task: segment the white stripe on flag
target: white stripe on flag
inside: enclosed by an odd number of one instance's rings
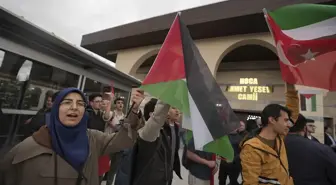
[[[182,114],[182,128],[189,130],[193,130],[192,129],[191,119],[190,116],[185,115],[187,114]]]
[[[335,17],[319,22],[309,25],[293,29],[289,30],[283,30],[283,33],[292,38],[296,40],[311,40],[323,37],[331,36],[336,34],[336,17]]]
[[[183,113],[182,116],[182,128],[189,130],[192,130],[192,127],[190,115],[191,115],[189,111],[189,115]],[[184,79],[183,80],[186,84],[186,79]],[[189,92],[188,93],[189,95]],[[190,112],[190,109],[189,110]]]
[[[305,110],[311,112],[312,110],[312,103],[311,98],[312,98],[312,97],[308,99],[307,97],[305,103],[306,101],[306,109],[308,110]]]
[[[207,127],[204,120],[199,111],[194,101],[189,92],[188,93],[189,101],[190,113],[194,141],[196,151],[197,150],[203,150],[204,145],[212,141],[213,141],[212,134],[211,136],[210,132]]]

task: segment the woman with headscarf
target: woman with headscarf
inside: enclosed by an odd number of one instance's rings
[[[105,134],[98,131],[87,129],[87,124],[88,116],[85,110],[86,104],[84,94],[79,90],[75,88],[67,88],[59,93],[54,102],[49,116],[48,117],[46,125],[42,127],[30,137],[17,145],[6,155],[4,160],[0,164],[0,170],[6,171],[6,185],[35,185],[39,184],[48,185],[99,185],[98,170],[98,158],[103,155],[121,151],[132,146],[136,137],[136,128],[139,122],[138,117],[135,113],[135,109],[129,116],[129,121],[125,120],[125,126],[116,134]],[[135,104],[134,108],[138,108],[143,98],[138,94],[132,98]]]

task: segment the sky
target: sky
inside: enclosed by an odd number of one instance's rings
[[[78,46],[80,45],[82,35],[132,22],[177,11],[222,1],[224,0],[0,0],[0,5],[5,8],[26,19],[44,29]]]

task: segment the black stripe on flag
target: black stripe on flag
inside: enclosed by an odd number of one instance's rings
[[[186,79],[189,92],[195,103],[213,138],[216,139],[228,134],[239,127],[239,120],[235,113],[234,113],[222,91],[210,71],[206,63],[202,57],[198,49],[193,41],[191,37],[188,29],[183,22],[179,18],[180,22],[180,26],[182,45],[184,58]]]

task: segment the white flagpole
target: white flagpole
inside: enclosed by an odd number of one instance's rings
[[[266,22],[270,32],[273,38],[274,38],[274,36],[271,28],[268,21],[267,17],[269,16],[268,12],[266,8],[263,8],[263,11],[265,19]]]

